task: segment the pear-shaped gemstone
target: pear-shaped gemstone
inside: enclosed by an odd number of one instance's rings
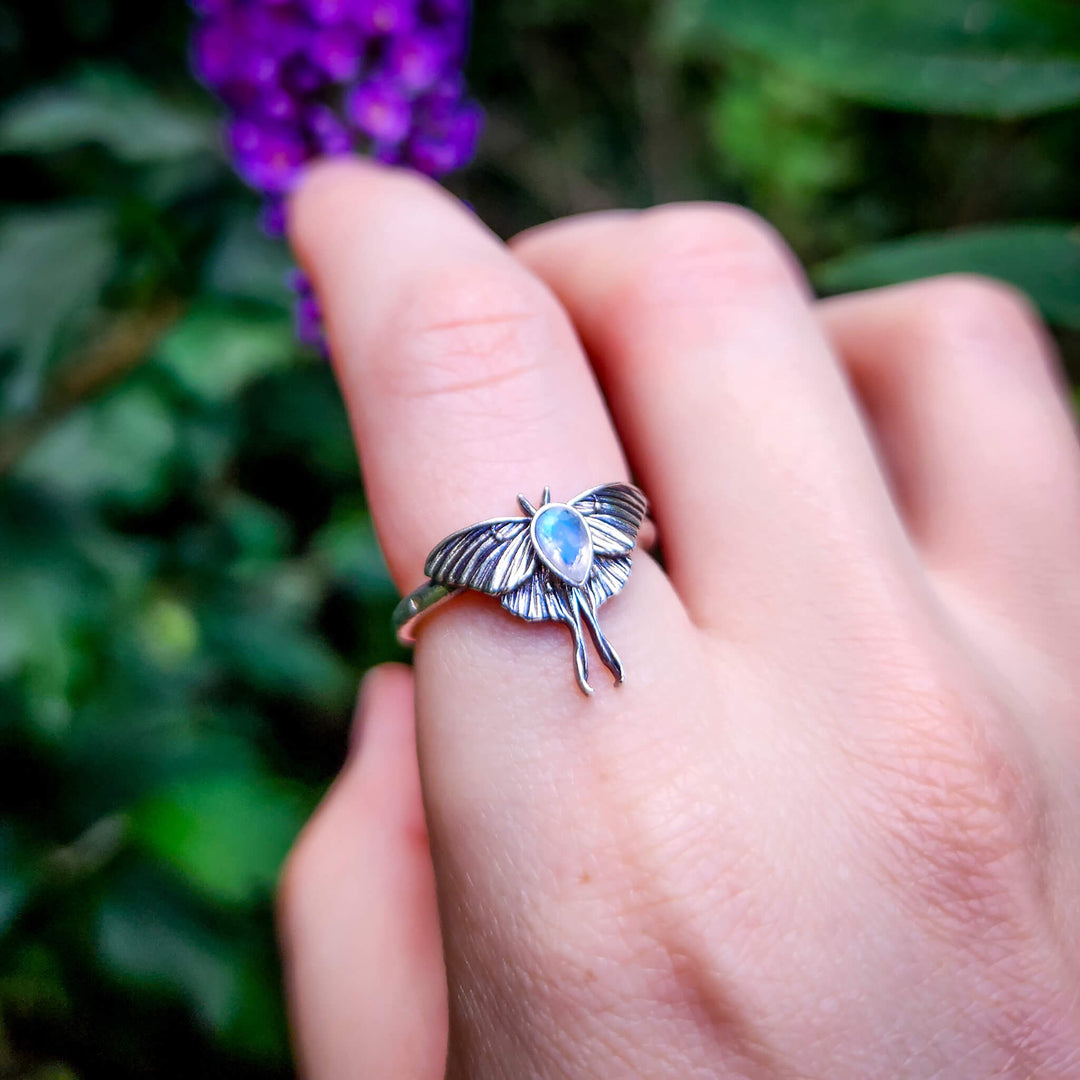
[[[553,504],[539,510],[533,521],[533,537],[539,553],[547,566],[569,583],[576,586],[582,585],[588,576],[592,562],[592,543],[584,520],[578,512],[567,506],[559,504]]]

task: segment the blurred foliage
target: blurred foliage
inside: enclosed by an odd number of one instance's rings
[[[180,0],[43,0],[38,5],[0,5],[0,136],[5,200],[0,217],[0,1078],[267,1077],[290,1074],[269,902],[282,856],[341,759],[356,679],[368,665],[399,655],[387,627],[394,597],[365,507],[345,419],[328,370],[294,347],[286,305],[287,254],[256,231],[254,200],[230,174],[220,153],[213,105],[185,73],[187,13]],[[779,225],[825,290],[851,289],[945,271],[972,270],[1007,277],[1028,291],[1055,325],[1071,370],[1080,336],[1080,121],[1080,11],[1057,0],[479,0],[471,76],[490,120],[479,163],[452,184],[501,235],[566,212],[679,199],[726,198],[749,204]]]

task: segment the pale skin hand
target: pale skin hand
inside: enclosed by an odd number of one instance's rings
[[[420,631],[413,675],[398,666],[375,670],[362,693],[357,747],[290,859],[282,890],[282,927],[298,1055],[308,1080],[705,1077],[950,1078],[1080,1076],[1080,455],[1050,345],[1025,303],[1001,285],[947,278],[816,304],[781,240],[743,210],[701,205],[578,218],[531,231],[506,248],[434,185],[373,166],[331,164],[311,175],[293,205],[294,244],[321,293],[377,528],[399,587],[415,587],[428,549],[453,529],[514,510],[518,491],[534,499],[548,483],[557,499],[633,473],[651,498],[667,571],[639,550],[629,585],[600,615],[628,675],[617,689],[594,659],[595,697],[578,692],[565,627],[517,622],[489,598],[462,598],[433,614]]]

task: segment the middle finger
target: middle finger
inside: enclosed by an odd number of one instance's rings
[[[664,207],[638,214],[593,214],[529,231],[513,243],[515,252],[553,288],[575,322],[592,357],[632,462],[650,490],[657,513],[668,572],[697,622],[738,639],[756,630],[771,635],[801,601],[816,605],[832,583],[837,592],[865,586],[854,569],[862,563],[873,573],[883,549],[902,558],[911,553],[852,392],[824,337],[794,258],[767,225],[738,208],[703,204]]]

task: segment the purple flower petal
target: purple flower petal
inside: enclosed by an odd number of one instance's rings
[[[354,0],[354,7],[357,24],[363,31],[374,36],[395,35],[410,32],[417,23],[417,9],[415,0]]]
[[[433,128],[439,124],[451,121],[457,114],[465,95],[464,80],[457,74],[442,77],[424,94],[413,103],[417,124]]]
[[[302,269],[295,268],[287,273],[286,283],[290,289],[302,297],[310,296],[314,296],[314,286],[309,276]]]
[[[192,38],[190,59],[193,72],[200,81],[215,89],[220,89],[235,75],[238,49],[236,37],[227,26],[219,23],[208,23],[196,28]]]
[[[313,36],[309,54],[311,61],[335,82],[350,82],[358,76],[363,55],[363,47],[355,31],[345,27],[333,27],[319,30]]]
[[[471,0],[188,0],[198,17],[191,41],[190,64],[195,75],[216,93],[231,114],[226,143],[238,174],[265,197],[260,224],[269,235],[282,236],[286,226],[286,197],[309,161],[362,149],[378,160],[440,176],[466,163],[474,152],[480,128],[480,109],[467,99],[462,72]],[[293,284],[297,295],[297,332],[302,340],[326,352],[320,310],[309,281],[301,274]]]
[[[412,121],[412,112],[410,102],[398,89],[386,81],[363,83],[355,87],[348,95],[346,109],[350,120],[359,130],[381,143],[396,143],[402,141],[409,132]]]
[[[394,166],[402,164],[405,159],[403,147],[400,143],[383,143],[375,142],[371,149],[371,155],[373,159],[381,164]]]
[[[353,13],[353,0],[303,0],[303,8],[310,18],[316,23],[323,25],[337,25],[348,21]]]
[[[321,314],[317,300],[313,297],[299,297],[296,307],[296,325],[298,338],[305,344],[314,345],[321,339]]]
[[[269,196],[260,211],[259,224],[264,233],[272,238],[279,239],[285,236],[287,227],[287,219],[284,199],[277,196]]]
[[[469,103],[464,105],[451,117],[445,118],[437,124],[418,130],[409,143],[406,150],[407,160],[419,171],[438,178],[463,166],[474,156],[482,124],[482,112],[477,105]]]
[[[282,84],[299,99],[303,99],[320,91],[327,83],[328,77],[325,71],[314,63],[307,55],[292,56],[283,66],[282,75]]]
[[[292,284],[297,297],[294,318],[297,338],[302,345],[309,346],[325,356],[329,354],[326,345],[326,335],[323,329],[323,313],[307,275],[301,273],[293,279]]]
[[[392,79],[408,93],[417,94],[429,89],[437,82],[452,54],[452,47],[445,34],[428,30],[400,36],[391,41],[382,66],[382,75]]]
[[[234,122],[230,131],[230,140],[235,167],[242,177],[253,187],[268,195],[284,194],[293,186],[303,165],[309,156],[306,144],[296,131],[288,127],[245,119]]]
[[[205,18],[222,16],[234,10],[236,6],[236,0],[190,0],[190,6],[196,14]]]
[[[281,68],[279,58],[269,51],[256,46],[241,53],[237,59],[236,74],[241,80],[257,88],[271,86],[278,80]]]
[[[298,111],[296,99],[281,86],[268,86],[263,89],[258,98],[257,106],[264,115],[276,121],[288,121],[296,118]]]
[[[307,130],[319,154],[326,156],[335,156],[350,152],[354,149],[353,136],[334,110],[324,105],[315,105],[309,109],[305,118]]]
[[[470,0],[425,0],[424,13],[429,19],[466,19],[470,9]]]

